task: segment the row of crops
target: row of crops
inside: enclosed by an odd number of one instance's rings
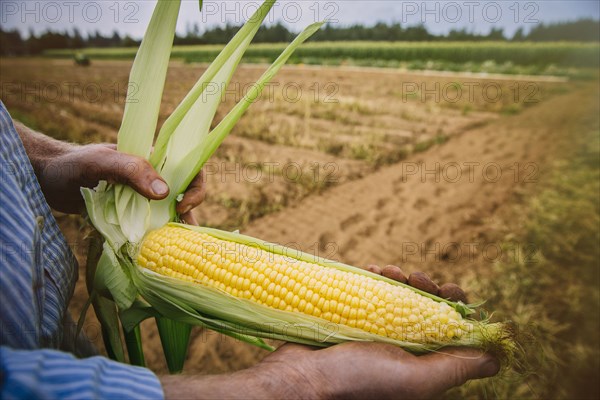
[[[362,60],[401,61],[405,62],[430,60],[457,63],[465,63],[469,62],[480,63],[490,61],[497,63],[511,63],[515,65],[530,65],[541,66],[554,65],[566,67],[596,67],[600,65],[600,47],[598,43],[549,42],[544,43],[510,42],[315,42],[306,44],[297,51],[292,62],[300,62],[319,63],[319,60]],[[172,54],[174,58],[182,59],[188,62],[211,62],[221,49],[221,45],[195,45],[193,46],[175,46]],[[245,56],[245,61],[249,62],[274,60],[286,46],[282,44],[257,44],[250,47]],[[134,57],[136,48],[90,48],[82,51],[90,57],[97,59],[129,59]],[[75,50],[51,50],[44,54],[53,57],[73,57]]]

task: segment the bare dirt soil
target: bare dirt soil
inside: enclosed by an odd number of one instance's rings
[[[241,228],[244,233],[359,266],[372,263],[401,265],[406,271],[425,270],[439,280],[461,282],[466,273],[483,274],[494,259],[494,233],[504,226],[508,206],[520,196],[534,190],[552,155],[568,146],[571,128],[597,111],[597,89],[584,83],[526,82],[445,76],[430,77],[416,74],[388,74],[296,67],[283,70],[271,99],[263,99],[249,112],[213,159],[208,180],[209,198],[196,212],[203,224],[230,229]],[[80,142],[116,140],[129,64],[120,62],[96,62],[88,69],[76,68],[66,61],[42,60],[43,70],[31,60],[0,60],[2,71],[2,99],[17,116],[56,136]],[[266,352],[211,332],[194,329],[186,371],[212,373],[236,370],[252,365],[265,356]],[[74,100],[61,97],[51,102],[44,93],[39,99],[27,99],[24,88],[33,81],[47,87],[53,83],[65,88],[65,82],[96,83],[102,90],[102,99],[94,103],[79,90]],[[161,113],[163,120],[199,75],[199,68],[175,63],[170,72]],[[151,320],[143,325],[146,358],[150,367],[157,372],[166,372],[158,336]],[[81,218],[57,215],[63,229],[83,266],[86,257]],[[70,309],[76,318],[88,296],[81,277]],[[242,87],[261,73],[258,66],[243,66],[234,79]],[[102,346],[93,312],[88,311],[86,331],[96,345]],[[220,118],[233,102],[233,92],[217,113]],[[475,88],[471,97],[464,89],[488,86],[489,94]],[[301,88],[304,94],[296,102],[291,90]],[[452,101],[451,91],[463,90],[460,100]],[[110,89],[115,83],[120,101],[114,101]],[[268,175],[266,163],[274,163],[273,175]],[[290,163],[302,172],[293,176]],[[501,95],[492,98],[492,90],[499,88]]]

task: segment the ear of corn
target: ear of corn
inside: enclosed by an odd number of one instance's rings
[[[242,334],[324,346],[345,341],[381,341],[395,344],[416,352],[432,350],[448,345],[469,346],[487,348],[495,344],[508,350],[505,327],[499,324],[488,324],[464,318],[471,311],[466,305],[447,301],[378,275],[363,270],[242,235],[213,229],[174,224],[149,232],[138,249],[137,262],[140,267],[136,278],[144,282],[139,286],[168,296],[184,297],[188,309],[180,315],[186,319],[198,315],[232,323],[228,328]]]

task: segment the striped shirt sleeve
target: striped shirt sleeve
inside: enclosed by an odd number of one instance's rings
[[[71,354],[57,350],[64,339],[63,325],[77,276],[77,264],[46,202],[24,148],[7,111],[0,99],[0,399],[106,399],[161,399],[163,395],[159,380],[150,370],[118,363],[102,357],[78,359]]]
[[[70,354],[54,350],[14,350],[7,347],[0,347],[0,372],[2,383],[0,398],[8,400],[15,399],[155,399],[163,399],[162,387],[156,376],[148,369],[126,365],[98,356],[85,359],[77,359]]]

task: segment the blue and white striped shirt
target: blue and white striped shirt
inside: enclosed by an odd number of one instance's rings
[[[156,376],[148,369],[121,364],[99,356],[82,359],[58,350],[63,340],[63,322],[67,316],[67,305],[72,295],[77,277],[77,264],[46,202],[27,155],[4,104],[0,101],[0,319],[0,399],[57,398],[163,398],[162,388]]]

